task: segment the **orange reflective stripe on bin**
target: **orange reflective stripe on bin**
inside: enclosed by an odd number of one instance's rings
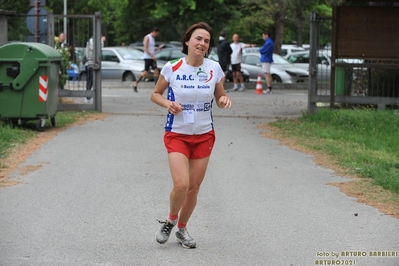
[[[48,77],[46,76],[40,76],[39,79],[39,102],[45,102],[47,101],[48,91],[47,87],[48,85]]]

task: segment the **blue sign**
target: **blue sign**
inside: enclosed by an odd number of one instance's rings
[[[30,33],[35,34],[35,28],[36,18],[38,21],[38,34],[46,34],[47,32],[47,12],[44,7],[40,7],[38,12],[38,16],[37,17],[35,13],[35,9],[34,7],[29,10],[29,11],[27,15],[26,22],[27,27]]]

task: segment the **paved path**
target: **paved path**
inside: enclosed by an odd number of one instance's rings
[[[20,167],[30,165],[43,167],[24,176],[17,170],[12,175],[25,183],[0,190],[0,265],[192,265],[255,265],[288,266],[333,265],[331,259],[337,265],[382,266],[399,266],[399,257],[381,258],[370,257],[370,252],[389,251],[399,252],[399,220],[383,214],[371,207],[358,203],[327,183],[349,180],[335,175],[332,171],[315,165],[311,157],[281,145],[277,141],[261,137],[258,125],[280,117],[296,116],[306,109],[307,96],[304,91],[276,91],[274,95],[255,95],[252,91],[229,93],[235,107],[230,110],[214,110],[217,141],[200,195],[198,205],[189,224],[190,232],[199,245],[195,250],[186,250],[176,243],[174,235],[165,245],[157,244],[154,237],[158,225],[156,220],[165,218],[168,208],[168,197],[171,185],[165,150],[162,142],[164,117],[164,111],[149,102],[150,88],[141,88],[137,95],[127,89],[103,89],[104,112],[115,113],[103,120],[69,128],[59,134],[34,153]],[[367,252],[365,257],[354,256],[365,254],[352,253],[335,259],[332,252]]]

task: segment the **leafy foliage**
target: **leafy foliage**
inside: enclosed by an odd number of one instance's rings
[[[239,33],[243,42],[262,44],[261,32],[267,29],[272,32],[272,37],[278,39],[276,43],[289,43],[293,41],[308,43],[309,37],[309,19],[311,11],[316,10],[324,16],[331,15],[331,7],[327,6],[324,0],[217,0],[211,1],[181,0],[159,1],[137,0],[67,0],[68,14],[93,14],[97,11],[101,11],[103,18],[103,34],[107,36],[107,45],[117,45],[123,42],[127,44],[137,41],[141,42],[144,36],[155,26],[162,30],[158,40],[163,41],[179,40],[189,25],[201,21],[209,23],[213,27],[215,38],[221,30],[227,30],[230,37],[235,33]],[[29,9],[29,1],[14,1],[0,0],[0,5],[2,9],[15,11],[19,14],[26,14]],[[54,14],[63,14],[63,1],[57,0],[46,0],[47,9],[52,10]]]

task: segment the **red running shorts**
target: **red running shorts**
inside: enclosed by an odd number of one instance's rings
[[[189,159],[200,159],[205,158],[210,156],[215,142],[215,133],[213,129],[210,132],[198,135],[190,135],[182,134],[171,132],[165,132],[164,139],[164,143],[168,153],[174,152],[178,152],[183,154]]]

